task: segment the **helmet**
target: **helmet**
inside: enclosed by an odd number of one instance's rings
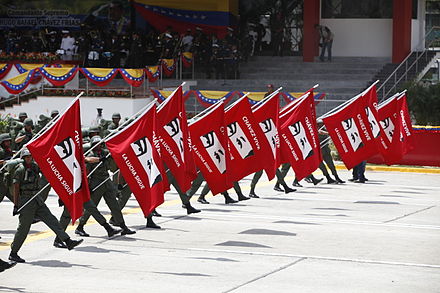
[[[0,134],[0,144],[4,142],[4,141],[11,140],[10,134],[8,133],[4,133]]]
[[[95,135],[95,136],[92,137],[90,141],[90,144],[93,146],[101,142],[102,140],[100,136]]]
[[[33,126],[33,120],[30,118],[26,118],[23,122],[24,126]]]
[[[43,114],[39,115],[39,121],[46,121],[50,120],[50,117],[48,117]]]
[[[20,112],[18,116],[19,118],[22,117],[27,117],[27,113],[25,112]]]
[[[112,119],[121,119],[121,117],[120,113],[115,113],[112,115]]]
[[[30,151],[26,148],[25,148],[21,151],[20,156],[20,158],[24,158],[26,156],[31,156],[31,155]]]
[[[59,111],[57,110],[52,110],[50,114],[51,117],[59,114]]]
[[[89,134],[92,133],[96,132],[97,133],[101,132],[100,131],[99,127],[97,126],[91,126],[89,129]]]
[[[84,138],[89,136],[89,130],[86,128],[82,128],[81,132],[82,130],[82,137]]]

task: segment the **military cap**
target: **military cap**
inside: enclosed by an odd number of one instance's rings
[[[26,156],[31,156],[31,155],[30,151],[26,148],[25,148],[21,151],[20,156],[22,158],[24,158]]]
[[[33,120],[30,118],[26,118],[23,122],[24,126],[33,126]]]
[[[120,113],[113,113],[112,118],[113,119],[121,119],[121,117]]]
[[[0,144],[4,142],[4,141],[11,140],[10,134],[8,133],[4,133],[0,134]]]
[[[52,110],[50,114],[51,117],[55,115],[58,115],[59,113],[59,111],[57,110]]]
[[[93,133],[95,132],[99,133],[100,131],[99,127],[97,126],[91,126],[89,129],[89,133]]]
[[[90,141],[90,143],[92,146],[96,145],[96,144],[101,142],[101,140],[102,140],[100,136],[95,135],[95,136],[92,137]]]
[[[20,112],[18,117],[20,118],[21,117],[27,117],[27,113],[25,112]]]

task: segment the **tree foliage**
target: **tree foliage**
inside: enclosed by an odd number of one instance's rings
[[[419,84],[413,84],[408,87],[407,96],[407,100],[409,109],[414,120],[416,124],[421,125],[440,125],[440,83],[426,86]]]

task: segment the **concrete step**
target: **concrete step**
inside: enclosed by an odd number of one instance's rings
[[[306,68],[293,66],[285,67],[269,67],[261,68],[260,66],[253,64],[254,65],[244,66],[240,67],[241,74],[258,72],[267,74],[276,73],[285,73],[308,74],[316,74],[317,70],[313,68]],[[369,69],[361,68],[352,68],[348,69],[344,68],[320,68],[318,72],[320,74],[375,74],[379,72],[380,68]]]
[[[329,81],[356,81],[361,80],[363,81],[371,79],[372,74],[344,74],[346,73],[340,74],[336,73],[330,74],[315,74],[311,73],[305,74],[283,73],[276,73],[264,74],[265,77],[269,77],[274,80],[283,80],[287,77],[293,80],[302,81]],[[261,79],[261,72],[255,72],[253,73],[241,73],[241,77],[244,79]]]

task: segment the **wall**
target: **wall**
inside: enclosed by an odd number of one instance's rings
[[[96,118],[97,114],[97,108],[103,108],[103,118],[109,120],[114,112],[119,112],[123,118],[131,116],[140,110],[144,106],[152,100],[148,98],[136,99],[123,98],[85,97],[81,99],[81,117],[83,126],[90,126]],[[56,109],[60,111],[64,110],[72,100],[72,97],[46,97],[42,96],[35,100],[31,100],[29,101],[5,110],[0,111],[0,115],[3,116],[9,114],[17,118],[19,112],[26,112],[30,118],[34,119],[34,124],[38,119],[39,115],[42,114],[49,116],[51,111]]]
[[[328,26],[335,34],[332,50],[332,56],[363,57],[392,57],[392,19],[321,19],[320,23],[323,25]]]
[[[424,0],[419,0],[418,5],[418,12],[417,19],[412,19],[412,27],[411,32],[412,30],[411,45],[411,50],[422,50],[424,46],[424,42],[422,42],[425,37],[426,31],[425,32],[426,18],[426,1]]]

